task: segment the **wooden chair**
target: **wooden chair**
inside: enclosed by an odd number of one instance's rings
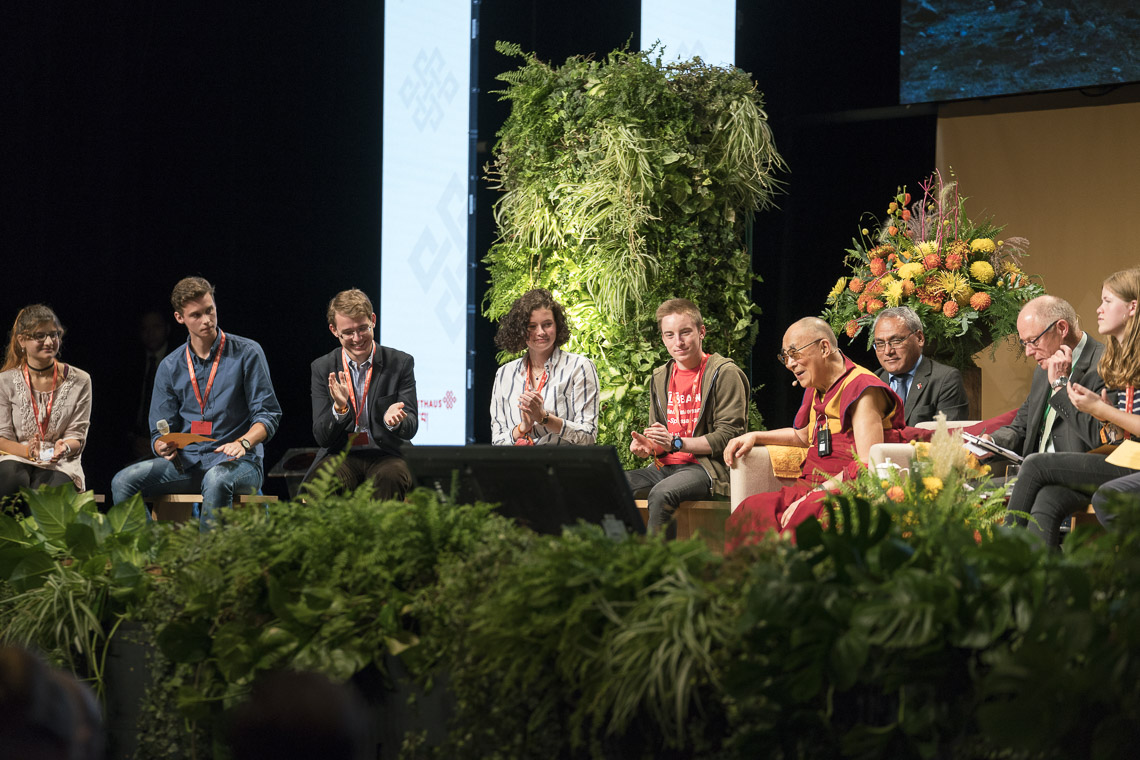
[[[194,505],[203,502],[202,494],[162,494],[144,498],[145,502],[151,506],[151,515],[154,520],[176,522],[180,523],[189,521],[193,515]],[[278,501],[278,496],[257,494],[242,494],[235,497],[234,508],[252,504],[263,504],[274,503]]]
[[[725,542],[725,523],[731,512],[729,501],[719,500],[701,500],[697,501],[682,501],[674,515],[677,539],[688,539],[698,534],[710,548],[719,553],[723,553]],[[635,500],[636,505],[644,521],[648,524],[648,509],[647,500]]]

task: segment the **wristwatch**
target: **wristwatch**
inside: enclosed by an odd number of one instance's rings
[[[1059,390],[1065,387],[1068,383],[1068,376],[1062,375],[1055,379],[1050,385],[1051,389],[1055,391]]]
[[[238,440],[244,449],[247,454],[252,450],[252,444],[244,437]]]
[[[683,447],[683,440],[679,435],[675,435],[672,440],[672,444],[671,444],[673,452],[681,452]]]

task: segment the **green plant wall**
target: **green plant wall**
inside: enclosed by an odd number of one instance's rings
[[[612,443],[627,457],[628,430],[643,428],[647,420],[647,382],[653,367],[667,360],[653,315],[661,300],[687,296],[701,308],[708,330],[705,347],[745,365],[758,330],[750,291],[754,277],[747,239],[754,211],[768,207],[780,186],[775,174],[786,168],[774,145],[760,93],[745,71],[708,66],[699,60],[667,64],[650,52],[614,51],[603,62],[575,56],[556,68],[510,44],[498,43],[499,52],[523,59],[522,67],[498,76],[507,87],[498,93],[512,104],[486,175],[503,193],[494,210],[499,236],[486,257],[492,281],[483,312],[493,322],[506,314],[514,300],[533,287],[548,287],[567,310],[573,335],[565,349],[591,357],[598,369],[602,391],[599,443]]]

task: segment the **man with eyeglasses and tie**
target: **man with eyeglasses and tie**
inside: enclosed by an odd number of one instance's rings
[[[875,373],[886,382],[904,402],[905,423],[909,426],[931,421],[939,411],[945,413],[948,420],[967,420],[969,414],[967,398],[961,372],[922,355],[925,340],[922,323],[917,314],[908,307],[900,306],[881,310],[873,323],[873,346],[882,369]]]
[[[730,468],[756,445],[777,445],[807,448],[807,455],[796,483],[774,492],[755,494],[743,500],[726,523],[726,549],[730,551],[756,541],[769,530],[794,535],[794,529],[810,516],[819,516],[828,489],[854,476],[868,459],[871,445],[883,442],[901,442],[905,424],[901,399],[873,372],[852,362],[839,351],[835,334],[826,322],[816,317],[806,317],[793,324],[785,333],[777,360],[795,375],[796,383],[806,390],[792,427],[746,433],[730,441],[724,449],[724,461]]]
[[[1068,302],[1058,297],[1046,295],[1031,300],[1022,307],[1017,319],[1017,331],[1026,355],[1037,362],[1028,396],[1010,423],[987,436],[997,444],[1025,456],[1037,452],[1087,452],[1099,446],[1099,420],[1078,411],[1071,402],[1065,387],[1071,380],[1099,395],[1105,384],[1096,369],[1104,349],[1103,345],[1081,330],[1076,312]]]
[[[401,499],[411,486],[411,474],[401,454],[401,445],[414,437],[418,429],[417,397],[413,359],[409,354],[380,345],[373,339],[376,319],[369,297],[358,289],[350,289],[337,294],[329,303],[327,317],[330,331],[339,343],[337,348],[311,363],[311,388],[314,436],[320,448],[305,479],[310,480],[326,460],[351,446],[346,457],[334,471],[335,478],[348,490],[354,489],[367,480],[373,484],[375,495],[381,499]]]

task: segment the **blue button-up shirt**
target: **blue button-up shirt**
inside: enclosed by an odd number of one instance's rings
[[[916,362],[909,372],[889,375],[890,380],[892,384],[897,381],[901,381],[901,398],[906,399],[909,395],[910,387],[913,382],[914,376],[916,371],[923,359],[921,353]]]
[[[166,419],[172,431],[191,433],[191,421],[206,420],[212,423],[211,437],[216,441],[190,444],[181,452],[182,461],[186,467],[200,466],[207,469],[228,459],[227,455],[213,450],[221,445],[238,439],[256,422],[262,423],[268,431],[267,440],[274,435],[279,425],[282,412],[273,388],[267,363],[263,351],[257,342],[226,332],[226,340],[213,385],[203,414],[191,383],[185,358],[190,339],[164,358],[157,369],[149,416],[152,447],[159,434],[156,429],[156,421]],[[206,359],[201,359],[190,349],[191,361],[204,399],[212,365],[221,337],[220,331]],[[263,467],[263,446],[259,443],[246,455]]]

